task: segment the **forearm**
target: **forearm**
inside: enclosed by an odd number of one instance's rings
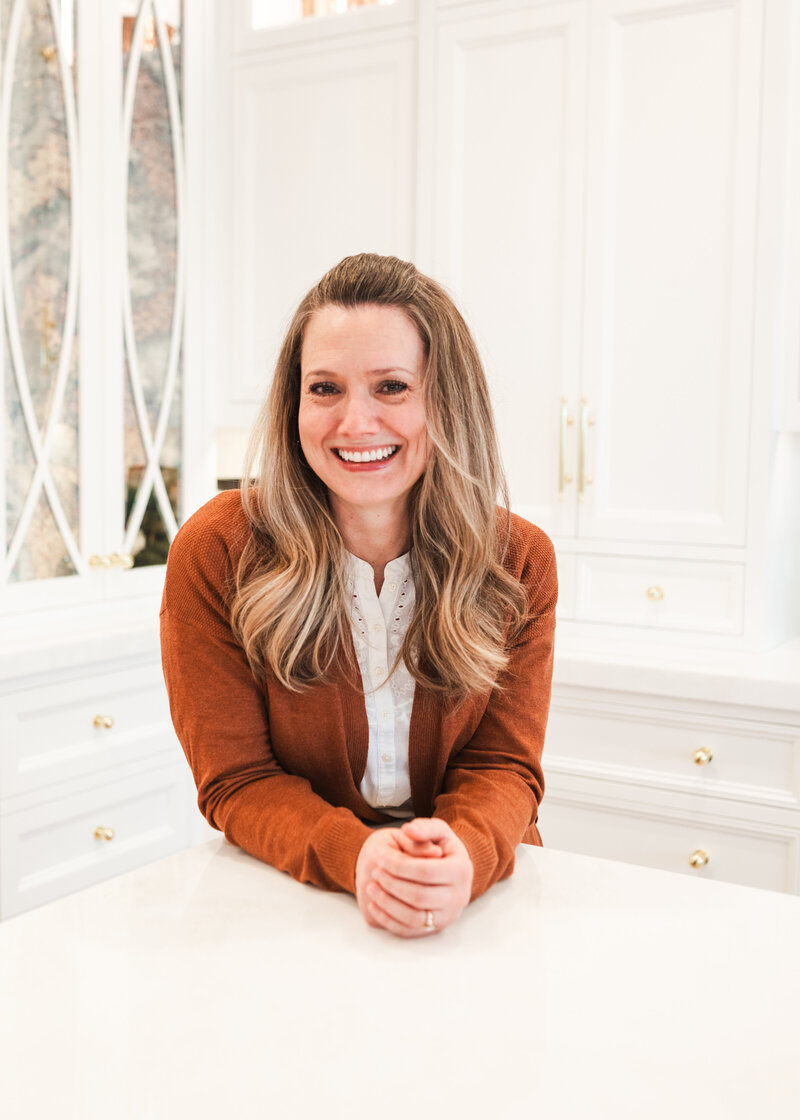
[[[531,788],[516,773],[499,770],[450,771],[443,792],[436,798],[433,816],[447,822],[466,847],[474,868],[471,899],[477,898],[498,881],[511,875],[514,868],[515,850],[537,813],[537,799]]]
[[[224,790],[206,791],[200,788],[199,805],[209,821],[223,832],[228,840],[255,857],[289,874],[296,879],[325,889],[355,893],[355,866],[361,847],[371,830],[348,809],[334,807],[313,792],[305,780],[284,773],[259,779],[226,794]]]

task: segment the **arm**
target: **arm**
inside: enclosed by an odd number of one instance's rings
[[[497,881],[513,873],[514,852],[530,825],[535,823],[544,788],[541,759],[550,700],[553,659],[557,575],[552,543],[540,532],[518,576],[528,591],[530,620],[511,652],[509,663],[491,697],[473,737],[448,766],[441,791],[435,802],[433,816],[447,822],[466,847],[474,868],[471,897],[476,898]]]
[[[224,587],[233,570],[228,543],[219,533],[198,532],[190,521],[176,538],[169,557],[161,617],[162,660],[174,726],[192,770],[198,790],[198,805],[211,825],[223,831],[227,839],[254,856],[302,880],[328,889],[355,892],[355,861],[370,829],[347,808],[336,808],[315,793],[308,780],[284,772],[272,754],[265,694],[253,678],[245,653],[231,631]]]

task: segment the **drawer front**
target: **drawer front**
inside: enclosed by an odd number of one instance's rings
[[[0,917],[7,918],[177,851],[189,845],[190,820],[194,810],[195,792],[185,763],[150,770],[119,781],[0,818]]]
[[[540,812],[539,825],[544,845],[556,849],[692,875],[696,877],[785,892],[796,893],[798,888],[798,857],[800,846],[798,835],[771,834],[768,827],[730,828],[693,819],[666,819],[603,806],[573,803],[556,795],[546,797]],[[694,853],[704,853],[707,863],[693,868],[690,860]]]
[[[630,781],[670,781],[695,792],[769,800],[791,807],[800,806],[800,740],[787,733],[723,729],[710,717],[703,721],[688,716],[683,720],[669,713],[644,718],[634,713],[627,717],[602,711],[580,712],[552,707],[548,724],[545,764],[560,769]]]
[[[180,752],[171,722],[166,691],[158,663],[57,682],[48,681],[0,697],[0,718],[4,747],[0,755],[0,796],[7,797],[73,778],[79,778],[104,767],[136,761],[166,751]]]
[[[743,625],[744,570],[742,565],[692,561],[582,555],[576,559],[576,618],[582,621],[702,633],[741,634]]]

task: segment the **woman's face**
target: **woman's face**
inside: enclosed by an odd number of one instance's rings
[[[299,412],[299,440],[308,464],[330,490],[334,513],[344,508],[384,511],[400,517],[405,513],[409,492],[425,470],[428,448],[422,386],[425,357],[423,342],[412,320],[400,308],[371,305],[348,309],[330,304],[315,312],[307,323],[301,353],[301,388]]]

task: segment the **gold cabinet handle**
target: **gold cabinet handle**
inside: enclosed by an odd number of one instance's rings
[[[560,420],[559,459],[558,501],[564,501],[564,486],[573,482],[572,476],[566,473],[566,457],[567,427],[573,424],[573,419],[568,416],[567,398],[561,397]]]
[[[665,595],[664,589],[659,586],[652,586],[647,588],[646,595],[649,601],[659,601],[664,599]]]
[[[113,829],[102,826],[98,826],[94,832],[94,839],[109,842],[113,840],[115,834]]]
[[[94,569],[106,569],[110,567],[110,557],[106,555],[94,554],[89,557],[89,566]]]
[[[709,763],[713,758],[713,754],[710,748],[706,747],[702,747],[695,752],[693,758],[694,763],[698,765],[704,765]]]
[[[689,864],[694,868],[700,868],[709,863],[709,855],[705,850],[697,849],[689,856]]]
[[[592,483],[593,479],[587,472],[588,442],[588,428],[594,424],[594,420],[589,416],[589,406],[587,397],[582,397],[581,402],[578,477],[578,501],[582,503],[585,499],[585,488]]]
[[[113,718],[109,716],[95,715],[93,722],[93,726],[98,729],[111,729],[114,723]]]

